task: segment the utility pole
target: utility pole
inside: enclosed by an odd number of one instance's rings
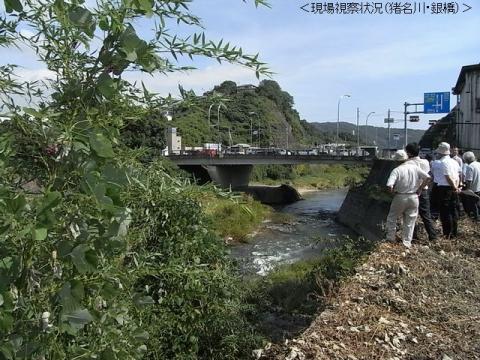
[[[253,148],[253,120],[251,116],[250,118],[250,143]]]
[[[408,111],[407,113],[408,105],[409,105],[406,101],[404,104],[404,146],[406,146],[408,142],[408,132],[407,123],[407,119]]]
[[[357,108],[357,155],[360,155],[360,140],[359,123],[359,119],[360,111],[358,106]]]
[[[221,157],[221,143],[220,126],[220,109],[222,106],[225,110],[226,109],[228,108],[222,103],[220,103],[217,108],[217,128],[218,132],[217,147],[218,156]]]
[[[375,112],[371,112],[367,115],[366,119],[365,136],[365,145],[368,146],[368,120],[371,115],[375,114]]]
[[[391,110],[389,108],[388,111],[388,117],[387,115],[388,121],[388,136],[387,134],[388,138],[387,140],[388,148],[389,153],[390,151],[390,146],[391,148],[390,141],[390,123],[391,119],[390,121]]]
[[[286,128],[286,150],[288,150],[289,146],[289,126],[287,123]]]

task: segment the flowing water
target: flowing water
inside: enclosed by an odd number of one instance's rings
[[[331,240],[345,236],[354,236],[354,232],[335,222],[335,217],[346,195],[347,190],[330,190],[328,191],[312,191],[303,195],[304,200],[288,205],[276,208],[277,212],[286,215],[279,218],[285,218],[281,221],[265,222],[261,230],[250,239],[249,243],[235,246],[231,248],[231,254],[239,263],[240,267],[245,274],[252,274],[265,275],[277,265],[293,263],[300,260],[306,260],[319,257],[324,249],[332,245]]]

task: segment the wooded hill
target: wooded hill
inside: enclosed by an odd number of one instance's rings
[[[174,109],[173,119],[169,125],[177,127],[182,137],[182,142],[188,146],[197,146],[207,142],[220,142],[224,144],[251,143],[261,147],[273,146],[278,147],[294,146],[308,145],[312,140],[307,128],[300,119],[299,113],[293,107],[295,99],[287,92],[282,90],[277,82],[270,80],[262,80],[258,86],[241,87],[232,81],[226,81],[203,95],[195,105],[185,108]],[[218,106],[220,106],[220,120],[218,123]],[[208,116],[211,105],[210,126]]]
[[[171,122],[161,112],[150,114],[140,122],[127,123],[123,131],[124,141],[131,147],[146,146],[160,152],[165,146],[165,131],[167,127],[176,127],[184,146],[201,146],[205,143],[220,143],[227,145],[246,143],[261,147],[298,148],[312,147],[318,144],[336,142],[336,123],[310,123],[300,118],[300,114],[294,107],[294,99],[289,93],[281,89],[278,83],[272,80],[262,80],[258,86],[250,85],[238,86],[234,81],[226,81],[200,96],[191,91],[181,89],[182,95],[189,101],[182,101],[170,108]],[[341,122],[339,136],[342,142],[355,146],[358,141],[355,134],[356,125]],[[377,131],[378,144],[382,147],[386,146],[386,129],[368,126],[371,145]],[[418,141],[424,132],[419,130],[413,130],[409,132],[412,141]],[[363,125],[360,132],[362,137],[365,131]],[[364,144],[363,136],[360,144]],[[404,142],[400,139],[399,144]]]

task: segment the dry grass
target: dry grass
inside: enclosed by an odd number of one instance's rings
[[[261,359],[443,359],[480,359],[480,225],[464,220],[461,225],[464,235],[454,240],[443,239],[434,244],[418,243],[408,251],[400,244],[381,244],[357,270],[356,275],[340,283],[336,292],[331,294],[327,301],[329,305],[300,337],[280,345],[269,346],[267,350],[262,351]]]

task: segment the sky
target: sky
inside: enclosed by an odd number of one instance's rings
[[[337,107],[340,96],[347,94],[352,96],[341,100],[340,121],[356,122],[356,108],[360,107],[360,123],[365,124],[367,113],[374,112],[367,124],[382,126],[388,109],[392,109],[392,117],[401,121],[404,102],[423,102],[423,93],[450,91],[455,84],[462,66],[480,62],[480,0],[466,0],[459,4],[462,11],[464,3],[473,7],[469,12],[455,14],[377,15],[331,15],[306,12],[299,8],[308,2],[304,0],[270,0],[271,8],[255,7],[252,0],[194,0],[189,9],[202,19],[207,39],[228,41],[243,48],[245,53],[259,53],[259,59],[267,63],[271,71],[275,73],[272,78],[294,97],[295,105],[302,119],[312,122],[337,121]],[[225,80],[234,80],[237,84],[258,83],[253,71],[237,65],[219,64],[215,61],[197,58],[193,63],[184,62],[196,66],[197,70],[191,72],[152,76],[138,73],[128,73],[129,80],[143,80],[147,87],[161,94],[177,94],[179,84],[200,94]],[[0,48],[0,63],[17,61],[22,64],[21,75],[29,79],[42,78],[49,73],[32,55],[26,56],[17,50]],[[421,114],[419,123],[409,123],[410,128],[428,128],[428,119],[439,119],[441,115],[428,116]],[[185,29],[172,26],[171,31],[187,34]],[[141,24],[142,31],[147,33],[149,24]],[[393,127],[404,127],[399,121]],[[456,99],[451,96],[452,107]]]

